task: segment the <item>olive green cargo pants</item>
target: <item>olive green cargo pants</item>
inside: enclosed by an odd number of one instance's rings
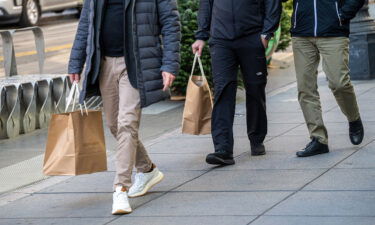
[[[323,69],[329,81],[329,87],[332,91],[341,110],[350,122],[358,120],[360,117],[358,106],[354,89],[351,83],[349,73],[349,39],[345,37],[292,37],[296,73],[298,89],[298,97],[311,138],[316,137],[322,144],[328,144],[328,134],[323,122],[321,106],[317,83],[318,68],[321,55],[323,60]]]

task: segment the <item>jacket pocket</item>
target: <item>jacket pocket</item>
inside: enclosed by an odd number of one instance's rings
[[[337,16],[339,21],[340,26],[342,26],[342,21],[340,16],[338,2],[336,1],[335,3]]]
[[[294,17],[294,24],[293,28],[296,29],[297,25],[297,18],[298,12],[299,2],[297,2],[296,5]]]

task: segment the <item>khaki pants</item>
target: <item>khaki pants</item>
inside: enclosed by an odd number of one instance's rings
[[[324,144],[328,144],[328,135],[322,119],[322,112],[317,83],[318,68],[321,54],[323,61],[323,69],[329,81],[329,86],[332,91],[341,110],[350,122],[358,120],[360,116],[354,89],[351,83],[349,73],[349,39],[345,37],[319,38],[309,37],[294,37],[292,39],[298,88],[298,94],[299,102],[301,107],[310,133],[310,137],[318,138],[319,142]]]
[[[124,57],[105,57],[102,61],[100,79],[100,89],[103,101],[103,109],[105,116],[106,122],[111,132],[117,140],[118,144],[118,148],[116,154],[116,175],[114,185],[121,185],[128,188],[132,185],[131,178],[132,172],[134,165],[139,172],[146,172],[151,171],[152,163],[143,145],[139,139],[138,134],[141,115],[140,100],[140,96],[138,90],[132,87],[128,78]]]

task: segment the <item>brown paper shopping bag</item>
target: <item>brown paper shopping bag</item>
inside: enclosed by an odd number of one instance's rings
[[[75,111],[66,113],[56,114],[53,115],[50,123],[44,161],[43,171],[45,175],[73,175],[88,174],[107,170],[107,161],[104,134],[102,116],[101,111],[83,110],[81,106],[81,111]],[[78,91],[78,84],[74,83],[72,87],[67,106],[68,107],[72,98],[74,90]],[[73,106],[74,110],[74,106],[75,98],[74,97]]]
[[[205,75],[200,57],[196,54],[194,59],[192,71],[189,80],[187,88],[185,105],[183,114],[182,133],[196,135],[203,135],[211,133],[211,117],[213,104],[211,91]],[[193,75],[196,64],[197,60],[198,61],[200,69],[202,76],[195,76]]]

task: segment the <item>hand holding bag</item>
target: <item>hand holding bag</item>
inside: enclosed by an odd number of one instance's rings
[[[45,175],[73,175],[88,174],[107,170],[107,161],[104,134],[102,116],[101,111],[87,110],[85,103],[84,105],[85,111],[80,104],[80,111],[74,111],[76,99],[79,92],[78,83],[74,82],[69,95],[65,113],[51,115],[52,117],[49,128],[44,161],[43,171]],[[73,99],[72,112],[67,112],[70,104]]]
[[[182,129],[182,133],[186,134],[199,135],[205,135],[211,133],[211,119],[213,104],[211,91],[205,75],[202,63],[200,57],[196,53],[194,60],[191,75],[188,82],[185,105],[183,116]],[[201,76],[195,76],[193,75],[197,60],[199,65],[201,73]]]

